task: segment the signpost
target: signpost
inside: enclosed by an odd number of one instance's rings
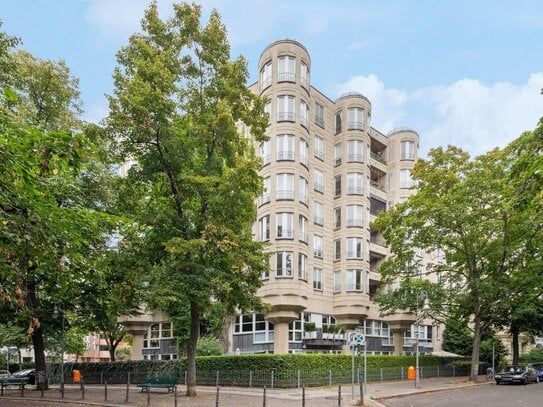
[[[366,343],[364,335],[360,332],[352,332],[350,335],[350,345],[353,349],[352,354],[352,396],[354,399],[354,352],[356,347],[358,354],[358,381],[360,389],[360,403],[363,404],[364,402],[364,394],[363,387],[366,380],[366,365],[367,361],[366,356]],[[364,382],[360,379],[361,373],[360,359],[361,355],[361,349],[362,345],[364,348]]]

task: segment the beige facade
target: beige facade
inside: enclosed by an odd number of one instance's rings
[[[268,130],[269,141],[257,146],[264,164],[261,174],[264,179],[265,191],[258,200],[258,215],[253,231],[255,239],[270,242],[271,266],[259,294],[272,308],[263,316],[268,325],[255,316],[250,327],[250,316],[238,316],[234,325],[233,348],[242,352],[267,351],[276,353],[337,350],[342,348],[324,341],[305,341],[304,322],[314,322],[320,332],[326,323],[339,324],[350,330],[362,327],[365,333],[376,333],[376,353],[401,353],[406,344],[402,337],[415,321],[414,314],[399,314],[383,319],[373,297],[380,283],[379,266],[389,252],[381,235],[370,226],[378,213],[412,195],[410,172],[417,158],[420,137],[414,130],[398,129],[386,135],[371,127],[372,106],[370,100],[358,93],[346,93],[334,101],[311,85],[311,61],[309,53],[302,44],[292,40],[281,40],[273,43],[264,50],[259,61],[259,81],[251,86],[254,92],[268,99],[266,109],[271,120]],[[435,335],[429,334],[432,348],[441,348],[434,339]]]

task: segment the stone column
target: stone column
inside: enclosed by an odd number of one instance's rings
[[[287,322],[278,322],[274,324],[274,354],[287,354],[289,349],[288,333],[289,323]]]
[[[392,329],[393,336],[394,354],[395,355],[397,356],[402,355],[403,349],[403,335],[406,330],[404,329]]]
[[[133,360],[143,360],[143,352],[142,354],[143,342],[144,334],[148,331],[146,330],[131,330],[130,333],[132,334],[133,338],[133,343],[130,356],[132,361]]]

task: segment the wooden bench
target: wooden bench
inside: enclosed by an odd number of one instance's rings
[[[9,377],[5,378],[0,378],[1,396],[4,392],[4,388],[10,386],[18,386],[18,387],[21,391],[21,393],[24,389],[26,384],[28,383],[29,379],[28,377]]]
[[[168,389],[168,392],[173,391],[177,383],[177,377],[157,376],[150,376],[145,379],[144,384],[139,384],[138,387],[141,387],[141,391],[148,391],[152,388],[164,388]]]

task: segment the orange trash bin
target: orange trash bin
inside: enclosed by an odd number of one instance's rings
[[[73,383],[80,383],[81,379],[81,372],[78,370],[73,370],[72,375]]]
[[[416,371],[415,367],[411,366],[409,366],[407,370],[407,379],[410,380],[414,380],[416,377]]]

